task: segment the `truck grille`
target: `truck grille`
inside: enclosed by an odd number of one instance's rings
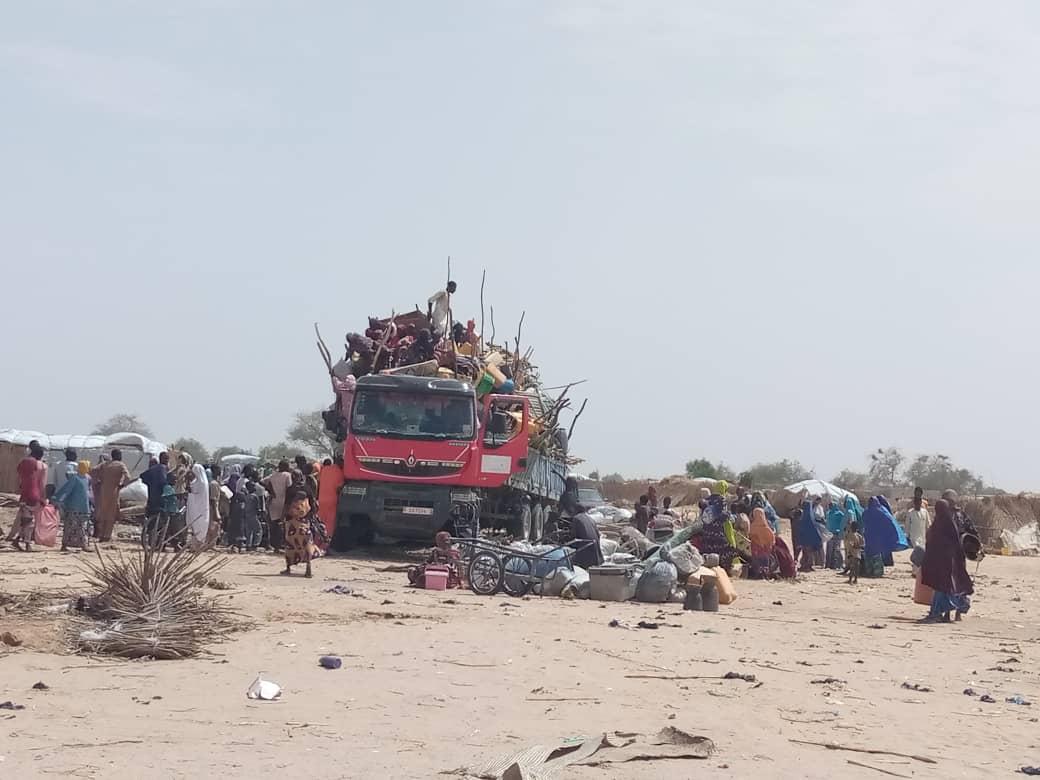
[[[411,464],[401,459],[379,458],[359,458],[360,463],[368,471],[392,476],[421,478],[449,476],[460,473],[462,469],[462,464],[450,461],[416,460]]]

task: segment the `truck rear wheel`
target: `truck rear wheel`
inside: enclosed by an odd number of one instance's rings
[[[541,503],[535,504],[532,512],[531,531],[529,538],[533,542],[537,543],[541,540],[543,536],[546,517],[546,509]]]
[[[525,501],[521,505],[519,513],[515,516],[511,530],[511,534],[515,537],[522,540],[529,540],[532,529],[532,508],[529,502]]]

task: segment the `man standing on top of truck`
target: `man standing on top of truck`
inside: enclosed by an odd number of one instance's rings
[[[449,332],[450,324],[449,318],[450,296],[456,292],[457,286],[454,281],[449,281],[445,289],[437,292],[428,299],[428,315],[434,335],[438,340],[442,338]]]

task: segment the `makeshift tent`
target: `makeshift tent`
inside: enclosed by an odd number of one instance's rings
[[[833,484],[819,479],[810,479],[795,483],[784,488],[788,492],[797,495],[806,490],[811,497],[819,497],[830,496],[832,500],[843,505],[846,498],[850,496],[858,500],[856,495]]]
[[[220,466],[242,465],[241,466],[258,464],[260,460],[259,456],[240,453],[226,455],[220,458]]]
[[[77,451],[78,458],[97,465],[101,455],[116,447],[122,451],[124,461],[133,476],[137,476],[147,468],[151,457],[156,456],[167,449],[163,444],[134,433],[118,433],[106,436],[95,435],[44,434],[39,432],[14,429],[1,429],[0,434],[0,492],[17,493],[19,488],[17,474],[17,465],[26,456],[26,448],[31,440],[38,440],[45,451],[44,459],[49,469],[49,481],[53,483],[53,476],[64,461],[64,450],[71,447]]]

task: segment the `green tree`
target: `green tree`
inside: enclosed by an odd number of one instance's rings
[[[602,482],[607,483],[614,484],[621,483],[625,481],[624,477],[619,473],[615,473],[608,474],[603,477]]]
[[[700,458],[687,462],[686,467],[686,475],[691,478],[706,478],[719,479],[718,468],[710,461],[704,458]]]
[[[287,441],[309,451],[312,455],[322,458],[333,457],[340,450],[340,446],[326,430],[321,410],[297,413],[287,432]]]
[[[907,468],[904,475],[907,483],[932,491],[940,491],[951,489],[961,492],[980,492],[985,487],[982,479],[968,469],[956,467],[948,456],[941,454],[919,455]]]
[[[143,422],[139,415],[131,413],[118,413],[113,415],[107,420],[94,428],[93,434],[106,436],[124,432],[135,433],[150,439],[155,439],[152,429],[147,424]]]
[[[598,481],[600,480],[600,474],[598,470],[592,470],[588,475],[589,480]]]
[[[756,487],[779,487],[813,477],[812,471],[796,460],[784,459],[780,461],[765,463],[758,463],[749,468],[747,472],[750,476],[752,485]]]
[[[195,461],[201,463],[206,463],[210,462],[210,454],[204,445],[196,439],[188,437],[182,437],[169,444],[170,448],[179,452],[185,452],[192,456]]]
[[[287,443],[283,441],[274,444],[262,446],[257,453],[263,463],[276,463],[283,459],[291,461],[298,451],[298,450]]]
[[[849,491],[855,492],[869,488],[870,484],[870,479],[868,474],[847,469],[843,470],[830,481],[834,484]]]
[[[249,449],[236,446],[225,446],[219,447],[212,452],[211,457],[213,462],[219,463],[220,459],[227,455],[234,454],[245,454],[249,455],[253,454]]]

